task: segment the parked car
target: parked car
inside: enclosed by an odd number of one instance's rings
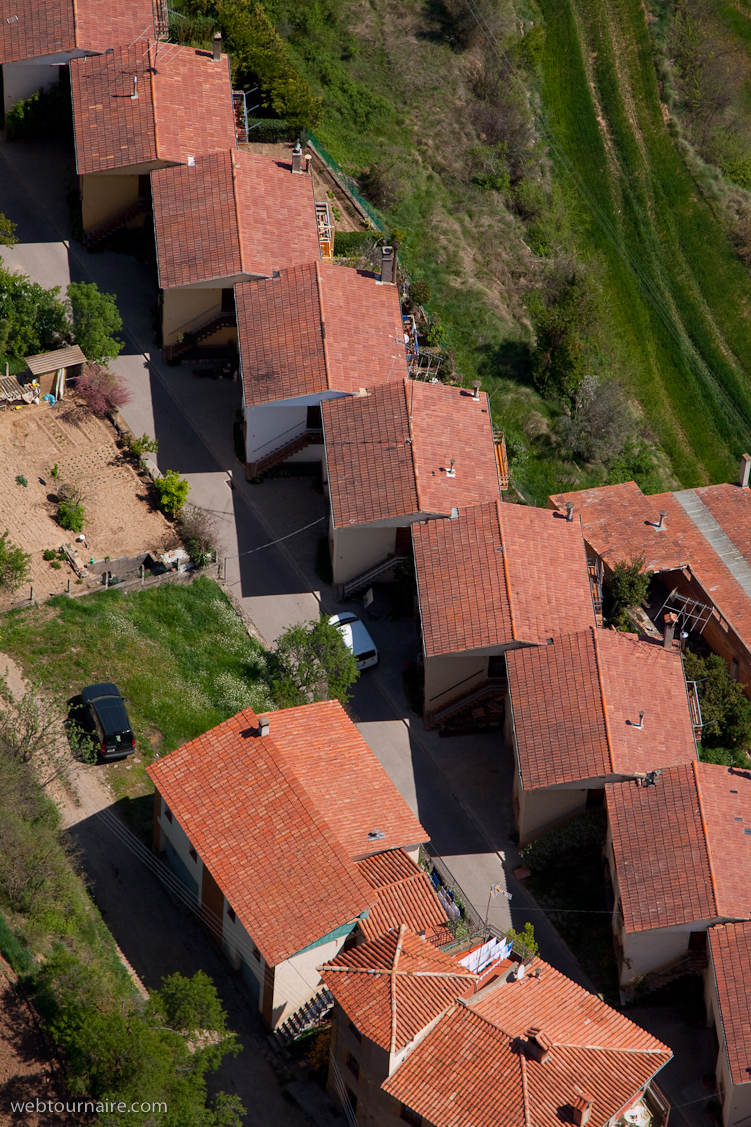
[[[349,650],[354,654],[358,671],[377,665],[379,658],[377,648],[372,638],[361,620],[355,615],[351,613],[343,613],[343,614],[331,616],[329,622],[337,626]]]
[[[91,734],[94,741],[98,744],[100,757],[105,760],[121,759],[134,753],[136,743],[123,699],[117,686],[111,683],[101,683],[86,687],[82,691],[84,725]]]

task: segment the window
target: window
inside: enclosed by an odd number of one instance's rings
[[[348,1051],[345,1051],[345,1063],[347,1067],[357,1080],[359,1079],[360,1069],[359,1063],[355,1057]]]
[[[401,1108],[401,1119],[415,1127],[422,1127],[422,1116],[414,1111],[406,1105],[402,1103]]]
[[[257,947],[253,946],[253,954],[256,960],[260,963],[261,959],[260,953]]]
[[[234,289],[231,287],[227,288],[223,288],[221,292],[221,313],[234,313],[235,311]]]
[[[353,1112],[357,1115],[357,1109],[358,1101],[357,1096],[352,1090],[345,1086],[348,1101]]]
[[[227,908],[227,913],[231,921],[234,923],[236,919],[236,915],[232,907],[228,905]]]
[[[358,1042],[362,1042],[362,1034],[352,1021],[349,1024],[349,1029],[352,1034]]]
[[[192,847],[189,851],[191,857],[195,864],[196,862],[197,864],[198,856],[196,850]]]
[[[173,816],[171,811],[166,805],[164,810],[165,816],[168,822],[171,823],[173,822]]]

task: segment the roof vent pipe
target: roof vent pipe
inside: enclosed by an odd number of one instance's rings
[[[395,269],[394,250],[392,246],[384,246],[381,250],[381,255],[382,259],[381,266],[381,282],[384,284],[393,284],[395,276]]]
[[[741,456],[738,484],[741,488],[745,488],[749,487],[749,480],[751,473],[751,456],[746,453]]]
[[[138,99],[138,92],[137,88],[138,84],[138,76],[134,74],[133,79],[133,91],[130,97],[133,101],[134,100]]]
[[[302,173],[302,148],[299,138],[292,151],[292,173]]]
[[[667,510],[659,510],[659,522],[654,525],[655,530],[662,530],[666,527],[665,524],[665,519],[668,514]]]
[[[222,37],[221,32],[216,32],[213,37],[213,61],[217,62],[220,61],[221,57]]]
[[[473,393],[473,398],[476,402],[480,400],[480,395],[481,381],[476,379],[472,381]]]
[[[261,738],[269,736],[270,726],[270,721],[268,715],[258,716],[258,733]]]
[[[566,522],[573,522],[574,516],[574,503],[570,501],[565,502],[566,518]]]
[[[312,154],[306,153],[304,157],[305,161],[305,170],[304,168],[305,173],[310,173],[311,169],[312,159]]]

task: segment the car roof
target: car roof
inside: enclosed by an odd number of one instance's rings
[[[103,698],[112,697],[122,700],[121,693],[115,684],[111,683],[98,683],[84,688],[81,695],[85,703],[97,701]]]

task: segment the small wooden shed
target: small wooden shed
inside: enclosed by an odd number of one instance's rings
[[[32,381],[38,381],[40,395],[52,393],[58,398],[63,398],[65,385],[67,378],[80,376],[86,358],[79,345],[75,345],[25,358],[28,370],[25,381],[29,382],[29,374]]]

